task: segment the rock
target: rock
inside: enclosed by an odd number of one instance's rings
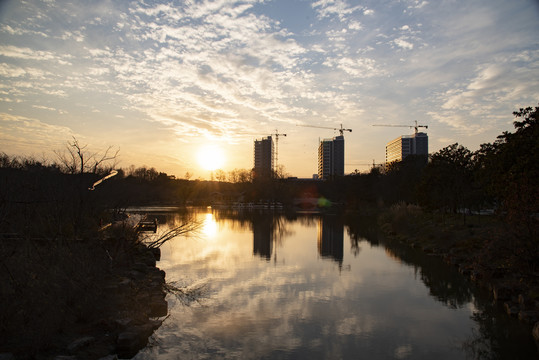
[[[121,329],[125,329],[126,328],[134,323],[134,321],[132,318],[126,317],[127,318],[122,318],[114,320],[114,321]]]
[[[151,248],[150,251],[154,257],[156,261],[160,261],[161,255],[161,253],[160,248]]]
[[[97,360],[118,360],[118,356],[114,354],[115,355],[110,355],[103,357]]]
[[[471,272],[472,272],[471,268],[464,265],[460,265],[458,269],[459,273],[460,273],[464,276],[470,276]]]
[[[156,258],[154,254],[151,252],[149,251],[144,254],[141,259],[145,265],[152,267],[155,267],[156,265]]]
[[[153,276],[158,279],[164,280],[166,276],[166,272],[165,271],[155,267],[152,270],[152,276]]]
[[[157,328],[161,325],[163,321],[150,319],[150,317],[160,317],[168,315],[168,304],[165,299],[166,293],[164,289],[165,279],[165,272],[155,267],[156,257],[160,257],[160,253],[140,245],[129,264],[118,268],[108,279],[104,279],[103,287],[106,307],[107,312],[102,314],[103,318],[93,324],[98,328],[81,335],[89,335],[77,338],[65,348],[58,351],[61,355],[56,356],[53,360],[76,360],[80,357],[85,359],[114,360],[133,357],[148,344],[148,339]],[[0,360],[15,360],[14,354],[0,354]]]
[[[539,322],[536,322],[533,328],[532,334],[539,351]]]
[[[505,302],[504,304],[504,308],[507,314],[511,316],[516,316],[519,314],[519,310],[517,306],[516,306],[511,302]]]
[[[510,300],[511,298],[512,293],[511,289],[506,287],[500,286],[496,286],[494,287],[493,288],[493,295],[496,300],[501,301]]]
[[[538,321],[539,321],[539,312],[537,311],[527,311],[521,310],[518,314],[518,316],[519,320],[528,323],[534,323]]]
[[[156,268],[154,268],[158,270],[157,271],[153,270],[152,271],[149,275],[149,276],[152,280],[160,283],[163,283],[165,278],[165,272]]]
[[[141,348],[140,343],[140,337],[136,332],[129,330],[130,331],[123,332],[119,334],[116,347],[117,354],[119,358],[130,358],[134,357]]]
[[[138,302],[142,304],[146,304],[150,302],[150,294],[145,291],[142,292],[136,295],[136,298]]]
[[[118,337],[116,349],[119,358],[132,358],[137,354],[139,350],[145,347],[148,341],[149,336],[153,333],[154,328],[152,323],[148,323],[143,325],[133,327],[126,331],[119,334]]]
[[[160,297],[153,297],[149,305],[150,305],[150,316],[153,317],[157,317],[166,316],[168,313],[168,305],[167,301]]]
[[[11,353],[0,353],[0,360],[15,360],[15,356]]]
[[[119,287],[125,289],[130,288],[133,284],[132,280],[128,278],[122,278],[118,284]]]
[[[78,339],[74,341],[68,345],[67,349],[70,354],[73,354],[85,347],[86,347],[90,344],[95,341],[95,338],[90,336],[86,336]]]
[[[483,276],[481,272],[477,271],[471,271],[471,273],[469,274],[471,281],[477,282],[481,280]]]
[[[143,274],[145,274],[149,272],[149,268],[153,267],[151,266],[153,265],[149,265],[143,262],[138,262],[132,265],[132,269],[133,269]]]
[[[160,320],[149,320],[148,324],[151,326],[153,330],[157,330],[162,324],[162,321]]]
[[[148,339],[152,334],[154,330],[153,325],[153,323],[148,322],[148,323],[138,326],[134,327],[133,329],[138,333],[142,343],[143,342],[145,346],[146,344]]]
[[[537,307],[534,300],[529,298],[529,296],[524,294],[520,294],[518,297],[518,301],[521,308],[521,309],[525,310],[528,309],[532,309],[535,307],[539,308],[538,305]]]

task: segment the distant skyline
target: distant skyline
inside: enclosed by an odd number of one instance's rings
[[[377,124],[428,125],[429,153],[456,142],[476,151],[481,143],[492,142],[504,131],[514,131],[512,111],[539,104],[539,0],[452,0],[428,1],[416,0],[377,1],[316,0],[115,1],[5,0],[0,2],[0,153],[52,158],[73,136],[93,150],[120,147],[119,167],[146,166],[181,177],[188,171],[195,178],[210,178],[210,159],[224,171],[253,168],[253,141],[277,132],[288,134],[279,138],[279,162],[291,176],[310,177],[317,172],[318,140],[338,135],[337,131],[296,125],[351,128],[353,132],[345,132],[345,173],[369,170],[369,164],[384,162],[386,143],[401,135],[413,133],[413,128],[373,127]]]

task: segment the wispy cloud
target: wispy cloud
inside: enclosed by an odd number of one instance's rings
[[[57,57],[52,52],[35,50],[26,47],[24,48],[13,46],[0,46],[0,56],[4,56],[10,58],[20,59],[27,60],[44,61],[53,60],[57,60]]]
[[[352,6],[345,0],[320,0],[313,3],[312,6],[317,12],[319,18],[323,18],[331,16],[336,16],[342,20],[348,16],[356,12],[364,9],[360,6]]]
[[[66,127],[53,125],[45,123],[37,119],[23,116],[16,116],[6,113],[0,113],[0,138],[5,146],[9,147],[9,151],[16,153],[32,153],[37,150],[50,148],[52,146],[58,148],[64,144],[67,139],[71,138],[74,134],[72,130]]]

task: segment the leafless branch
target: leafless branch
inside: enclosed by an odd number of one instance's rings
[[[158,248],[168,241],[178,236],[186,235],[191,234],[195,234],[202,227],[202,222],[196,221],[187,221],[178,226],[168,230],[163,233],[157,235],[153,235],[150,237],[144,240],[144,242],[148,248]]]

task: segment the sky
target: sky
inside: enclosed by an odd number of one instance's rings
[[[278,162],[290,176],[310,177],[317,172],[317,151],[319,140],[336,136],[341,126],[353,130],[345,135],[345,172],[368,171],[370,164],[384,162],[386,143],[399,136],[413,134],[415,121],[429,134],[429,153],[457,142],[474,151],[483,143],[492,142],[504,131],[514,131],[512,111],[539,104],[539,0],[365,0],[203,0],[166,1],[58,0],[1,0],[0,5],[0,151],[12,156],[52,158],[74,138],[95,152],[111,146],[119,149],[119,167],[146,166],[182,178],[187,171],[195,178],[209,179],[211,165],[226,171],[253,168],[253,141],[272,134],[287,134],[278,136]],[[372,126],[389,124],[403,127]]]

